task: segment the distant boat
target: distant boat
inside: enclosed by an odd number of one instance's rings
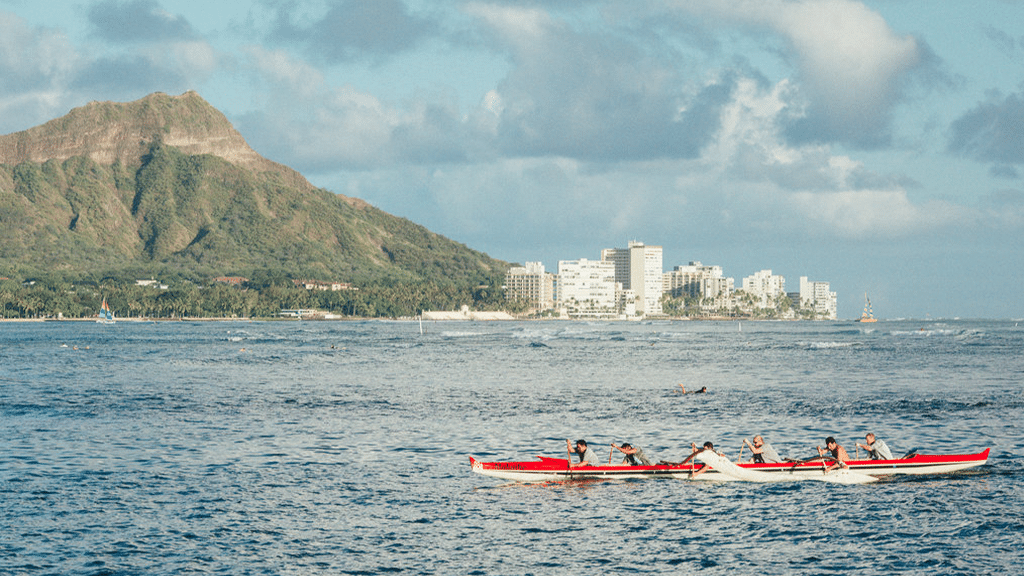
[[[856,322],[868,323],[872,323],[877,322],[873,315],[873,314],[870,300],[865,292],[865,307],[861,317]]]
[[[105,297],[102,302],[100,310],[98,314],[97,323],[107,324],[111,324],[115,323],[114,318],[112,311],[107,303]]]

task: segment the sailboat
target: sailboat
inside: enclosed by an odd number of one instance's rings
[[[113,313],[104,296],[98,316],[97,323],[107,324],[111,324],[115,323]]]
[[[877,319],[873,316],[870,299],[868,297],[865,292],[865,307],[861,317],[856,322],[868,323],[872,323],[877,322]]]

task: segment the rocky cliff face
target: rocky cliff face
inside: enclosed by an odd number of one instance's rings
[[[285,174],[296,184],[306,182],[296,171],[266,159],[253,150],[223,115],[192,90],[179,96],[156,93],[130,103],[93,102],[73,110],[63,117],[25,131],[0,136],[0,164],[15,165],[25,162],[43,163],[48,160],[64,160],[83,155],[102,165],[110,165],[118,160],[127,165],[136,165],[154,142],[159,141],[191,155],[212,154],[238,166],[262,172],[273,171]]]

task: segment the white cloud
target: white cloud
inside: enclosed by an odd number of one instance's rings
[[[0,12],[0,76],[3,80],[0,84],[0,133],[22,130],[50,119],[56,114],[66,112],[65,106],[68,99],[66,87],[80,59],[77,53],[63,33],[55,29],[31,27],[21,18],[11,14]]]
[[[933,231],[952,225],[964,225],[976,217],[974,211],[942,201],[932,201],[917,205],[910,201],[904,190],[847,190],[822,193],[799,192],[789,195],[790,201],[799,218],[818,224],[842,237],[859,238],[900,238]]]
[[[677,2],[676,6],[693,13],[737,24],[749,30],[768,29],[784,39],[797,66],[796,87],[808,102],[804,118],[794,124],[790,134],[799,140],[841,141],[870,146],[881,144],[888,139],[892,110],[902,96],[907,82],[913,72],[924,64],[924,50],[917,38],[907,34],[897,34],[880,14],[860,2],[849,0],[702,0]]]
[[[466,13],[482,19],[508,43],[526,49],[537,47],[537,42],[543,40],[553,23],[547,12],[536,8],[513,7],[475,2],[471,2],[464,7]]]

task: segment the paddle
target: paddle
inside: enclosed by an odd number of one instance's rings
[[[570,440],[567,439],[567,467],[570,478],[572,473],[571,458],[571,445]]]
[[[824,458],[825,458],[824,454],[822,449],[821,449],[819,445],[817,448],[819,455],[821,459],[823,469],[823,473],[827,475],[828,473],[828,468],[826,467]]]

